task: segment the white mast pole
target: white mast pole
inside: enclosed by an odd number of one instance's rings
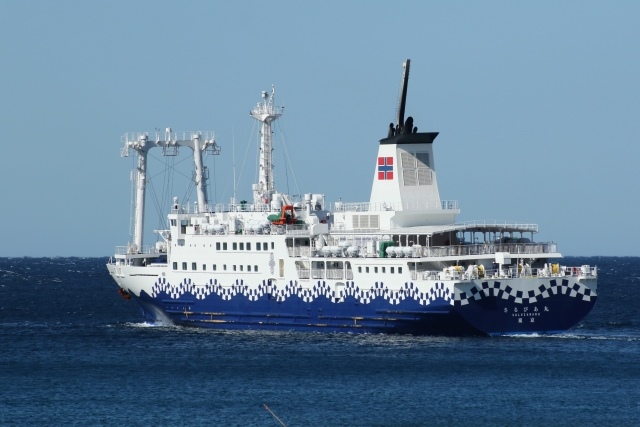
[[[195,167],[195,175],[196,187],[198,202],[198,212],[205,212],[207,208],[206,187],[206,183],[204,175],[202,156],[202,151],[200,148],[200,135],[196,133],[193,137],[193,151]]]
[[[147,146],[147,135],[141,135],[134,147],[138,155],[138,164],[134,178],[135,182],[136,192],[135,213],[134,220],[133,245],[130,250],[131,252],[138,253],[142,252],[143,244],[143,230],[144,222],[146,175],[146,167],[148,147]]]
[[[283,112],[283,107],[274,107],[273,102],[275,93],[275,89],[272,85],[271,97],[267,91],[262,92],[263,101],[256,106],[250,113],[250,116],[261,122],[260,158],[259,171],[259,182],[253,186],[254,198],[254,206],[258,207],[268,205],[274,192],[273,168],[272,157],[272,137],[271,123],[281,116]]]

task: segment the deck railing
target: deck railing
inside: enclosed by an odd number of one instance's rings
[[[115,251],[115,255],[139,254],[150,255],[158,255],[161,253],[155,245],[149,245],[143,246],[142,250],[138,250],[134,245],[129,245],[125,246],[116,246]]]
[[[326,269],[326,279],[331,279],[338,280],[340,279],[353,280],[353,270],[349,269]],[[301,279],[307,279],[311,278],[316,279],[325,279],[325,270],[321,269],[313,269],[313,270],[301,268],[297,268],[298,278]]]
[[[411,276],[413,280],[467,280],[489,278],[503,278],[501,279],[524,277],[597,277],[597,267],[585,265],[579,267],[571,266],[560,266],[557,264],[553,264],[544,268],[532,268],[526,265],[501,269],[493,269],[482,271],[475,269],[457,269],[452,267],[443,271],[411,271]]]
[[[413,257],[436,257],[459,256],[469,256],[491,254],[499,252],[505,252],[510,253],[513,258],[519,255],[523,255],[545,253],[557,253],[557,243],[510,243],[500,244],[484,243],[482,244],[458,245],[448,246],[421,247],[415,250]]]
[[[333,203],[329,209],[333,211],[352,211],[365,212],[372,211],[376,212],[381,211],[391,211],[440,210],[458,210],[458,200],[445,200],[443,201],[405,202],[387,202],[381,203],[359,202],[354,203],[338,202]]]

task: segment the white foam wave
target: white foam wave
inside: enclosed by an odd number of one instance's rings
[[[636,336],[614,335],[599,335],[577,334],[573,333],[551,334],[545,334],[534,333],[530,334],[506,334],[501,336],[511,338],[537,339],[535,338],[550,339],[563,339],[586,340],[602,340],[625,341],[640,341],[640,337]]]

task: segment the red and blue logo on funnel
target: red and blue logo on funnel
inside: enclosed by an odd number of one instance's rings
[[[393,157],[378,157],[378,180],[393,180]]]

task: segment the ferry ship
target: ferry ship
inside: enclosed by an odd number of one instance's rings
[[[410,67],[409,59],[403,65],[396,124],[391,123],[379,143],[369,202],[328,204],[322,193],[308,193],[298,199],[274,189],[272,125],[284,112],[275,102],[275,89],[262,93],[262,100],[249,113],[260,125],[259,181],[252,185],[253,202],[210,204],[207,197],[207,171],[202,154],[221,154],[213,132],[144,132],[124,134],[122,157],[135,153],[138,162],[132,177],[135,188],[132,242],[118,248],[106,265],[122,296],[135,301],[148,321],[203,328],[285,330],[330,332],[465,335],[551,334],[563,332],[575,326],[591,311],[597,299],[597,267],[588,265],[564,266],[555,242],[536,242],[537,224],[495,221],[455,222],[460,211],[457,201],[440,200],[433,148],[438,132],[418,132],[411,117],[404,118]],[[166,156],[176,155],[180,146],[192,149],[197,203],[182,205],[175,196],[168,210],[166,229],[156,230],[159,238],[155,245],[143,245],[148,152],[157,147]]]

